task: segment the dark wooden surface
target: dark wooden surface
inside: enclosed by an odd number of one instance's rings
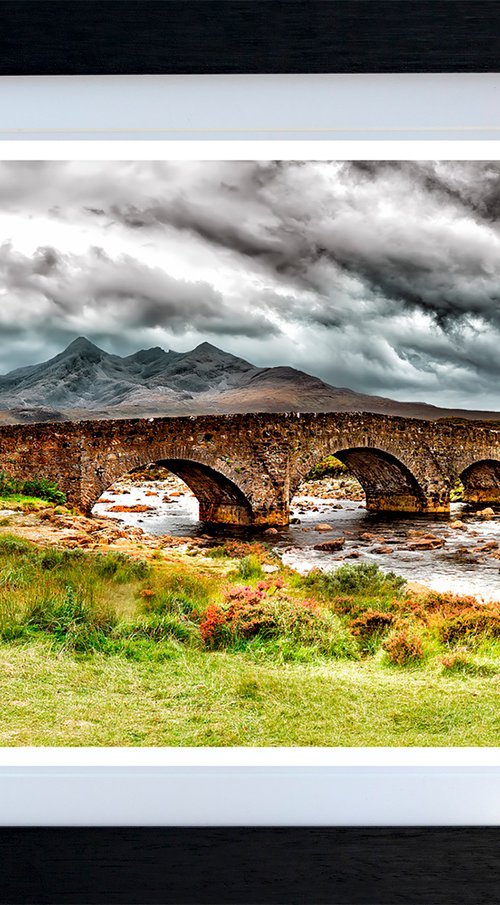
[[[0,74],[235,73],[413,72],[473,72],[496,71],[500,68],[500,3],[496,0],[0,0]]]
[[[151,903],[213,903],[217,905],[296,903],[339,905],[369,905],[407,903],[414,905],[497,905],[500,901],[500,828],[313,828],[0,828],[0,903],[27,903],[59,905],[63,903],[121,903]]]

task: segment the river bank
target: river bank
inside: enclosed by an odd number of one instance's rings
[[[395,571],[410,581],[421,583],[439,591],[475,595],[486,601],[500,597],[500,514],[485,506],[478,511],[467,510],[461,502],[451,503],[451,516],[420,515],[416,516],[373,514],[366,511],[362,488],[352,476],[341,474],[304,483],[292,503],[291,526],[262,532],[224,527],[208,527],[198,522],[198,503],[184,483],[171,475],[166,479],[136,480],[128,477],[107,491],[94,510],[99,517],[118,519],[125,531],[141,527],[148,535],[162,538],[171,537],[176,545],[182,538],[187,546],[215,543],[222,537],[250,540],[262,538],[273,547],[284,563],[303,573],[316,568],[328,571],[345,561],[378,562],[384,569]]]
[[[0,743],[4,745],[145,745],[460,746],[498,745],[500,738],[498,705],[500,606],[414,588],[393,574],[382,572],[375,564],[344,562],[334,573],[315,570],[304,576],[286,566],[268,544],[232,539],[179,542],[140,535],[124,539],[120,527],[94,523],[94,529],[50,508],[37,513],[18,513],[18,527],[0,522],[0,693],[3,703]]]
[[[500,514],[486,507],[478,511],[469,511],[460,503],[453,503],[451,516],[418,516],[376,515],[366,512],[362,490],[357,481],[348,475],[318,479],[304,484],[292,503],[290,527],[261,531],[228,527],[208,526],[198,522],[198,501],[182,481],[160,470],[127,477],[107,490],[94,509],[93,518],[73,514],[64,508],[44,503],[23,506],[15,504],[0,511],[0,524],[35,542],[62,546],[69,549],[121,551],[133,557],[164,555],[200,556],[225,540],[247,543],[264,542],[284,564],[303,574],[315,569],[330,571],[345,562],[378,563],[385,570],[401,574],[406,580],[443,592],[474,595],[483,601],[500,598]]]

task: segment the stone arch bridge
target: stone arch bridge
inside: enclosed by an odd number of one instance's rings
[[[161,463],[184,480],[200,501],[200,520],[245,525],[282,525],[288,523],[290,502],[306,473],[327,455],[335,455],[351,469],[365,489],[368,510],[416,513],[449,511],[450,491],[458,477],[463,481],[467,500],[474,503],[500,503],[500,422],[431,421],[356,412],[311,414],[246,414],[6,425],[0,427],[0,469],[21,479],[40,475],[57,482],[71,505],[88,512],[108,486],[132,469],[151,462]]]

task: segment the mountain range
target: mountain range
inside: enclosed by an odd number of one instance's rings
[[[46,362],[16,369],[0,377],[0,421],[19,422],[97,418],[245,412],[324,411],[366,411],[420,418],[459,417],[473,419],[500,418],[498,413],[440,408],[422,403],[399,402],[388,398],[357,393],[350,389],[333,387],[317,378],[290,367],[261,368],[205,342],[185,353],[155,347],[123,357],[104,351],[84,337],[78,337],[63,351]]]

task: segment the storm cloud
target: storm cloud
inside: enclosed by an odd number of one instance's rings
[[[27,162],[0,162],[0,371],[49,358],[80,333],[120,355],[157,344],[182,351],[206,340],[262,366],[292,364],[333,384],[365,392],[452,406],[499,409],[500,343],[500,164],[496,162],[410,161],[245,161]]]

